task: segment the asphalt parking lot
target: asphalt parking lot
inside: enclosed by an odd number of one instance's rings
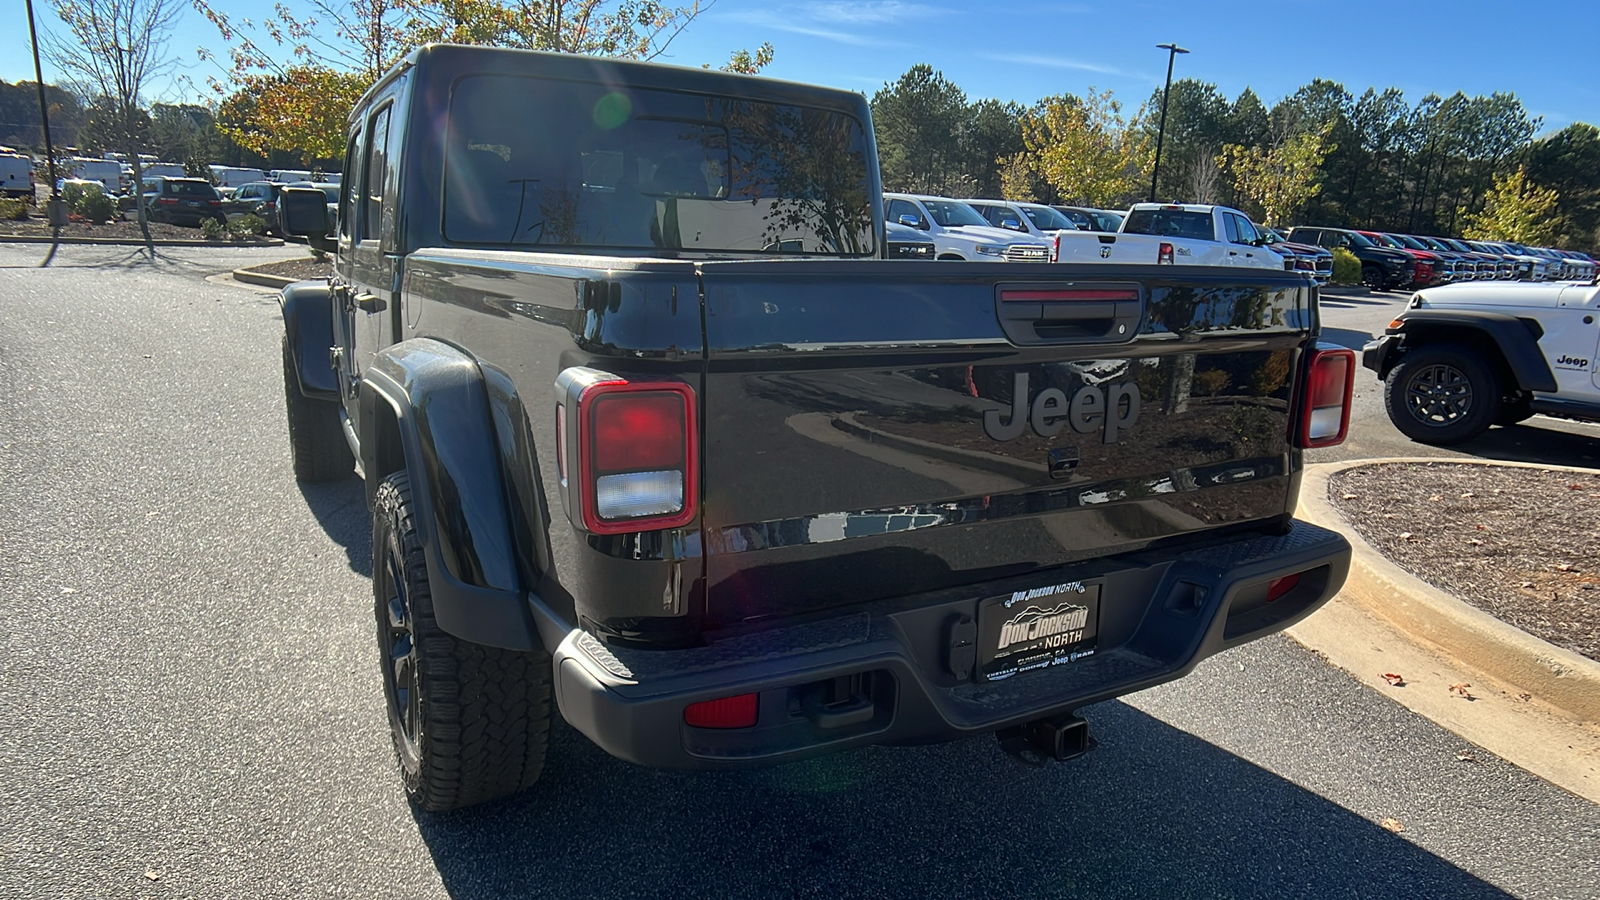
[[[132,247],[62,247],[42,270],[43,247],[0,243],[0,507],[8,511],[0,538],[0,848],[0,897],[741,897],[760,896],[1493,897],[1600,897],[1600,811],[1403,710],[1284,637],[1270,638],[1206,662],[1189,679],[1085,710],[1102,746],[1075,763],[1025,769],[984,738],[928,747],[865,749],[792,766],[720,775],[645,770],[607,757],[570,729],[557,726],[544,782],[523,797],[443,817],[413,811],[392,771],[372,637],[367,520],[359,481],[298,488],[284,441],[278,310],[272,295],[206,279],[292,250],[166,249],[152,262]],[[1352,339],[1385,312],[1378,301],[1325,310],[1331,337]],[[1595,454],[1593,437],[1567,429],[1518,427],[1523,440]],[[1363,414],[1353,452],[1398,455]]]

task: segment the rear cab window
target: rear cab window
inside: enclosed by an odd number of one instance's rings
[[[622,250],[733,253],[769,252],[837,256],[876,256],[868,138],[860,122],[839,112],[724,97],[709,97],[635,87],[574,83],[559,91],[541,90],[537,81],[515,76],[481,75],[460,79],[452,94],[447,130],[443,230],[447,242],[480,245],[613,248]],[[505,116],[505,109],[520,109],[521,115]]]
[[[1184,210],[1152,209],[1135,209],[1130,213],[1123,226],[1123,232],[1200,240],[1215,240],[1212,217],[1210,213]]]

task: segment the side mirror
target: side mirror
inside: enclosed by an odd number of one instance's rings
[[[327,197],[320,189],[286,187],[281,191],[279,201],[283,232],[288,236],[304,238],[310,246],[325,251],[333,249],[335,244],[329,233],[330,222],[327,210]]]
[[[1001,227],[1008,230],[1019,231],[1025,231],[1019,220],[1012,218],[1006,218],[1001,221]]]
[[[927,230],[928,226],[918,216],[909,214],[904,214],[898,217],[898,223],[904,226]]]

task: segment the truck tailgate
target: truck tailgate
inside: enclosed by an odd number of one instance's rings
[[[738,262],[702,263],[707,359],[702,411],[707,613],[711,622],[732,622],[915,594],[1133,550],[1224,526],[1280,527],[1291,509],[1299,459],[1288,443],[1292,385],[1315,320],[1314,290],[1305,278],[1262,271],[1184,267],[896,262]]]

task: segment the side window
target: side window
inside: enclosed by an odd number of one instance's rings
[[[1221,216],[1225,240],[1230,243],[1240,243],[1240,236],[1235,217],[1230,214],[1223,214]]]
[[[350,139],[347,148],[344,176],[341,180],[341,200],[338,215],[339,236],[351,240],[355,233],[354,222],[360,183],[359,177],[362,145],[362,133],[358,130]]]
[[[909,215],[921,221],[922,217],[916,207],[908,201],[896,199],[890,201],[888,220],[898,223],[901,216]]]
[[[1236,220],[1238,235],[1238,242],[1245,244],[1252,244],[1259,239],[1259,234],[1253,225],[1248,219],[1235,215],[1231,216]]]
[[[373,116],[367,138],[366,157],[362,174],[361,209],[362,226],[358,238],[363,241],[378,239],[382,234],[385,186],[387,179],[387,148],[390,113],[391,107],[386,107]]]

